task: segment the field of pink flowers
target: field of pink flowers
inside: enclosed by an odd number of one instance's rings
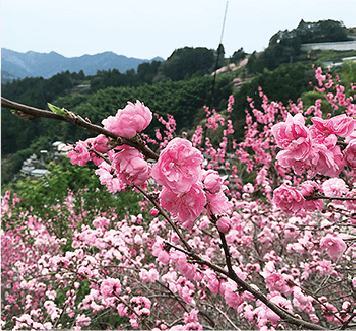
[[[256,109],[251,98],[250,109],[246,111],[245,140],[239,143],[233,139],[234,129],[228,115],[233,111],[234,97],[230,97],[226,111],[222,114],[206,107],[205,127],[199,126],[190,138],[187,133],[176,137],[174,117],[161,118],[140,102],[132,103],[102,121],[103,127],[95,125],[66,110],[50,105],[53,116],[20,107],[19,111],[39,117],[53,117],[86,127],[100,135],[77,143],[67,152],[72,164],[83,166],[93,161],[101,183],[112,193],[133,190],[142,196],[141,207],[142,214],[120,217],[114,208],[98,212],[93,216],[83,210],[79,216],[74,210],[74,205],[83,195],[70,193],[63,203],[53,202],[53,208],[66,224],[65,231],[57,231],[59,219],[36,216],[32,207],[20,208],[18,195],[8,191],[2,201],[1,265],[2,329],[96,329],[210,330],[351,329],[355,327],[353,301],[356,285],[353,262],[355,258],[356,189],[354,185],[356,161],[355,105],[351,96],[356,86],[343,87],[339,79],[317,68],[316,73],[316,88],[330,104],[333,113],[324,114],[320,100],[306,110],[301,101],[286,106],[269,100],[260,88],[261,109]],[[151,138],[141,132],[149,125],[153,116],[157,116],[163,127]],[[219,146],[213,146],[205,132],[223,132]]]

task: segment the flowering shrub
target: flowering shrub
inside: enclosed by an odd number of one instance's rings
[[[31,211],[18,208],[18,197],[7,192],[2,202],[2,328],[23,329],[152,329],[156,330],[249,329],[273,330],[286,328],[297,329],[353,328],[352,296],[356,283],[352,273],[355,248],[352,227],[356,222],[355,203],[353,144],[355,133],[355,107],[338,82],[330,84],[331,76],[318,69],[316,73],[319,84],[337,115],[323,114],[317,108],[303,109],[302,102],[286,106],[269,101],[260,88],[262,110],[255,109],[251,101],[251,112],[246,111],[246,139],[240,143],[232,140],[233,128],[228,116],[233,109],[233,97],[229,98],[228,110],[224,115],[206,108],[206,128],[215,132],[221,125],[223,136],[219,146],[213,146],[200,125],[191,139],[174,137],[174,118],[159,119],[165,127],[164,134],[157,130],[156,139],[150,139],[141,132],[149,123],[152,116],[150,110],[139,102],[131,103],[123,110],[103,121],[104,127],[99,136],[76,144],[68,153],[72,163],[83,166],[91,160],[95,163],[100,181],[112,193],[131,189],[142,194],[141,211],[149,210],[149,216],[129,215],[119,218],[116,209],[98,210],[94,220],[71,213],[75,201],[81,198],[80,193],[52,207],[69,213],[66,236],[61,237],[50,229],[53,220],[36,217]],[[67,111],[68,122],[77,117]]]

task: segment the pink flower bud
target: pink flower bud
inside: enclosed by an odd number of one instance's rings
[[[217,220],[216,225],[218,229],[219,232],[226,234],[230,231],[232,223],[230,218],[228,217],[222,216],[224,217],[221,217]]]
[[[159,214],[159,210],[158,209],[153,207],[149,212],[151,216],[155,217]]]
[[[203,181],[205,189],[211,193],[214,194],[219,192],[222,186],[223,182],[223,178],[219,176],[219,175],[216,171],[212,170],[207,170],[203,175]]]

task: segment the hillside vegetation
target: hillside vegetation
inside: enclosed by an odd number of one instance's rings
[[[204,105],[222,112],[226,109],[229,96],[234,94],[235,102],[232,118],[235,129],[235,139],[243,140],[242,129],[245,124],[245,110],[249,108],[248,97],[253,98],[257,108],[259,104],[258,89],[260,85],[270,100],[279,101],[286,105],[291,101],[296,102],[301,93],[310,91],[309,81],[313,78],[312,64],[322,65],[320,59],[325,62],[328,57],[336,57],[335,52],[329,54],[319,51],[309,54],[300,52],[300,43],[306,41],[308,22],[302,21],[296,30],[289,32],[279,32],[270,39],[269,47],[261,54],[254,53],[250,56],[244,52],[242,47],[230,58],[226,58],[223,45],[219,45],[218,51],[205,48],[190,48],[176,49],[165,62],[154,61],[140,64],[137,71],[131,69],[122,74],[117,70],[99,71],[93,76],[85,76],[82,70],[77,73],[63,72],[48,79],[40,78],[27,78],[2,84],[2,96],[13,101],[40,108],[46,109],[48,102],[70,110],[75,113],[88,118],[94,123],[99,124],[102,119],[116,113],[117,109],[124,108],[127,102],[139,100],[145,103],[153,112],[165,117],[169,114],[173,115],[177,122],[177,132],[191,132],[194,126],[205,120]],[[2,183],[9,181],[20,168],[25,158],[42,149],[48,149],[55,140],[71,142],[87,138],[88,134],[79,128],[48,120],[25,121],[14,116],[7,110],[2,110],[2,160],[6,163],[6,167],[2,166]],[[344,40],[348,35],[340,33],[347,31],[340,22],[327,20],[325,24],[317,24],[318,29],[314,28],[312,35],[320,34],[319,41],[327,33],[328,27],[333,26],[339,33],[334,35]],[[355,65],[347,69],[338,69],[341,75],[348,76],[348,81],[354,81]],[[232,63],[236,66],[217,75],[215,80],[211,73],[215,70]],[[155,129],[163,127],[156,119],[146,131],[152,136]],[[241,83],[235,87],[233,79],[240,78]],[[248,58],[248,64],[239,66],[244,58]],[[354,53],[343,52],[342,56],[347,56]],[[291,49],[296,55],[291,55]]]

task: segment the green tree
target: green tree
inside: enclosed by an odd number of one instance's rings
[[[182,80],[190,76],[195,73],[198,73],[202,75],[209,73],[214,64],[214,51],[206,48],[192,48],[186,47],[179,49],[175,50],[169,58],[164,62],[163,62],[159,68],[159,78],[157,78],[161,80],[170,79],[174,81]]]
[[[150,63],[149,62],[145,62],[139,65],[137,69],[137,74],[140,81],[141,82],[148,83],[152,83],[154,78],[157,76],[159,67],[163,63],[160,61],[155,61],[155,60]]]
[[[140,213],[140,206],[138,205],[139,197],[135,192],[119,192],[115,194],[108,192],[105,186],[101,185],[98,177],[95,173],[94,167],[89,164],[83,167],[71,164],[69,158],[63,157],[48,166],[49,174],[45,177],[35,180],[27,178],[16,182],[13,186],[13,190],[21,197],[20,206],[24,208],[33,207],[33,214],[42,217],[55,217],[59,211],[53,208],[53,203],[61,204],[68,197],[68,190],[82,198],[76,200],[74,207],[74,211],[77,215],[81,215],[85,223],[92,221],[100,212],[104,212],[112,208],[116,209],[116,212],[119,218],[123,218],[127,214],[136,214]],[[81,214],[84,209],[86,214]]]
[[[236,50],[231,58],[231,62],[237,64],[241,61],[244,60],[247,55],[247,53],[245,53],[244,49],[241,47],[237,52]]]

